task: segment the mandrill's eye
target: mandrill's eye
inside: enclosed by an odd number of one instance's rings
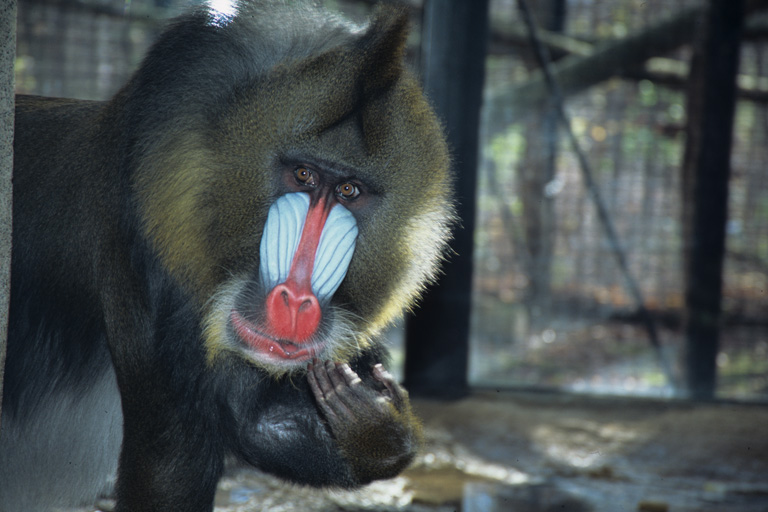
[[[338,185],[336,190],[336,194],[340,197],[347,200],[355,199],[360,193],[359,189],[355,184],[348,182]]]
[[[306,167],[300,166],[302,167],[297,167],[294,171],[295,179],[301,184],[313,187],[317,185],[316,177],[314,172]]]

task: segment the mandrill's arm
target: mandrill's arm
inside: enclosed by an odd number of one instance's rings
[[[375,480],[394,477],[412,461],[422,443],[420,423],[412,413],[407,394],[381,365],[357,373],[346,364],[316,361],[308,366],[307,385],[286,384],[281,390],[286,396],[281,399],[270,398],[267,407],[253,409],[258,418],[255,422],[240,425],[238,451],[250,463],[264,470],[295,482],[318,486],[356,487]]]

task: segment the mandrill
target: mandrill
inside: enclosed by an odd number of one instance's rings
[[[108,102],[29,97],[16,98],[12,273],[8,352],[0,436],[0,511],[38,510],[93,502],[114,477],[118,511],[210,511],[226,455],[298,484],[349,488],[396,475],[410,463],[421,442],[420,428],[404,391],[382,367],[389,355],[376,336],[414,302],[436,273],[454,217],[449,156],[441,127],[413,76],[403,66],[408,13],[396,6],[379,6],[367,25],[358,27],[305,3],[277,1],[232,4],[226,11],[203,5],[174,21],[154,45],[131,80]]]

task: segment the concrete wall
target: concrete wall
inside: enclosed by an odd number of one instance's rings
[[[16,41],[16,0],[0,0],[0,411],[2,403],[2,386],[4,370],[8,309],[10,286],[10,266],[12,198],[11,185],[13,158],[14,98],[14,68]]]

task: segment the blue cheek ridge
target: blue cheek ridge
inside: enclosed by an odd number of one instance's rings
[[[287,279],[293,258],[300,240],[310,203],[309,195],[302,192],[294,192],[282,196],[270,207],[261,240],[259,273],[261,282],[266,289],[270,290]],[[328,300],[336,291],[346,275],[355,247],[358,231],[355,219],[351,212],[337,203],[331,210],[324,226],[315,256],[312,278],[312,290],[319,301]]]

